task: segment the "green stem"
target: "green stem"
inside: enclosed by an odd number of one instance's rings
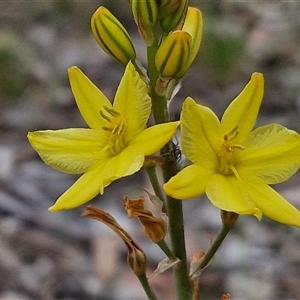
[[[142,273],[144,274],[136,275],[138,278],[147,296],[149,300],[157,300],[157,298],[153,291],[152,290],[150,286],[147,278],[145,274],[146,273]]]
[[[181,261],[179,265],[175,267],[174,271],[176,291],[177,299],[183,300],[192,299],[193,291],[193,287],[188,274],[188,266],[186,256],[185,240],[184,231],[184,226],[182,210],[182,202],[168,197],[167,200],[167,204],[169,220],[169,229],[173,252],[175,256],[179,258]]]
[[[159,182],[157,176],[155,167],[151,167],[153,168],[146,168],[147,173],[152,185],[154,191],[156,196],[163,202],[162,212],[166,212],[166,208],[165,199],[164,193],[163,193]]]
[[[176,257],[169,247],[168,246],[165,241],[166,240],[161,240],[163,241],[157,242],[157,244],[161,249],[167,256],[169,258],[173,260],[177,258]]]
[[[167,197],[166,202],[169,224],[169,232],[172,246],[172,250],[175,256],[179,258],[182,261],[174,268],[174,272],[176,291],[176,300],[188,300],[193,298],[193,287],[189,278],[186,254],[183,216],[182,205],[181,201]],[[165,123],[170,121],[167,106],[167,101],[165,96],[156,95],[155,88],[159,74],[155,66],[155,57],[158,47],[158,40],[156,32],[155,41],[152,46],[147,48],[148,70],[148,74],[150,82],[149,93],[152,103],[153,116],[156,124]],[[176,167],[175,163],[170,161],[162,167],[163,172],[164,182],[167,182],[170,178],[176,174]],[[165,155],[170,151],[167,144],[161,151],[161,155]]]
[[[223,224],[222,228],[218,235],[214,241],[211,247],[205,255],[201,263],[194,273],[205,268],[208,265],[215,254],[226,237],[229,232],[233,226]],[[192,273],[191,276],[193,275]]]

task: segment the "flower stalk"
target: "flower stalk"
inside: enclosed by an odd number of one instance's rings
[[[229,212],[221,210],[222,227],[220,231],[209,250],[208,251],[201,260],[200,264],[193,271],[190,275],[190,276],[193,280],[195,276],[200,276],[202,271],[203,270],[210,264],[215,254],[218,250],[231,229],[233,228],[239,216],[239,215],[232,212]]]
[[[176,291],[176,299],[181,300],[192,299],[193,287],[188,275],[188,266],[187,262],[185,241],[182,203],[171,198],[172,197],[167,196],[166,201],[168,220],[168,228],[172,247],[172,251],[176,257],[178,257],[181,261],[179,265],[174,270],[174,275]],[[159,73],[155,65],[155,59],[158,48],[158,42],[157,31],[155,31],[155,41],[152,45],[147,47],[148,68],[149,84],[149,93],[152,103],[152,109],[155,122],[157,124],[165,123],[170,121],[169,114],[167,108],[167,102],[166,95],[158,95],[155,89],[157,80],[159,77]],[[164,181],[165,183],[177,172],[175,163],[170,161],[162,166]],[[162,156],[167,155],[169,151],[168,145],[165,145],[160,152]]]

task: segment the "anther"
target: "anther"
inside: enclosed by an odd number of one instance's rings
[[[116,110],[112,108],[107,106],[103,106],[103,107],[108,113],[114,117],[116,117],[120,115],[120,113],[116,111]]]
[[[111,128],[104,126],[102,127],[101,128],[106,131],[110,131],[111,133],[112,129]]]
[[[236,130],[238,129],[238,125],[236,125],[233,129],[226,134],[224,135],[224,139],[225,141],[232,140],[235,138],[236,138],[236,136],[240,133]]]
[[[104,113],[101,109],[100,112],[99,112],[102,118],[104,118],[106,120],[111,123],[112,122],[110,118],[104,114]]]

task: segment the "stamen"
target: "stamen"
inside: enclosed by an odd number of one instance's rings
[[[119,129],[121,125],[122,124],[117,124],[112,130],[112,134],[117,134],[118,136],[119,132]]]
[[[238,180],[242,180],[237,171],[235,167],[230,165],[228,167],[236,177]]]
[[[235,126],[233,129],[223,136],[223,138],[224,142],[221,144],[221,148],[219,154],[219,171],[220,173],[229,175],[230,174],[235,174],[237,178],[240,178],[236,170],[233,165],[233,161],[232,156],[235,148],[236,149],[244,150],[244,147],[240,145],[236,145],[234,144],[234,140],[237,136],[239,134],[238,130],[238,126]]]
[[[116,111],[116,110],[112,108],[107,106],[103,106],[103,107],[108,113],[114,117],[120,116],[120,113]]]
[[[107,131],[112,132],[112,129],[108,127],[102,126],[104,127],[100,127],[104,130]]]
[[[126,125],[124,120],[121,124],[119,132],[119,134],[123,134],[125,130]]]
[[[238,129],[238,125],[234,127],[231,131],[224,135],[224,140],[227,141],[232,140],[240,133],[236,130]]]
[[[102,126],[103,130],[108,132],[108,147],[109,151],[112,155],[116,155],[122,151],[125,147],[126,146],[124,142],[124,135],[123,137],[126,127],[126,121],[124,117],[118,112],[113,108],[108,106],[103,106],[103,110],[100,110],[100,114],[102,118],[103,118],[109,122],[109,124],[105,124],[108,126]]]
[[[104,118],[106,120],[111,123],[112,122],[110,118],[104,114],[104,113],[101,109],[100,112],[99,112],[102,118]]]

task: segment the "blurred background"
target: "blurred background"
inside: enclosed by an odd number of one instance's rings
[[[52,214],[46,210],[76,179],[77,177],[60,173],[46,166],[28,144],[26,136],[28,131],[86,126],[77,109],[71,93],[67,76],[67,68],[76,64],[112,99],[125,67],[111,60],[98,46],[92,36],[89,24],[92,13],[101,5],[105,5],[124,25],[131,34],[140,60],[145,63],[145,48],[139,37],[131,15],[129,3],[125,0],[87,1],[56,0],[34,1],[1,1],[0,5],[0,253],[0,299],[146,299],[138,282],[126,265],[126,248],[116,235],[102,224],[95,221],[80,218],[83,208]],[[190,1],[203,11],[204,31],[200,52],[194,64],[183,80],[181,89],[171,106],[171,115],[178,118],[182,103],[186,96],[191,96],[200,103],[207,105],[221,115],[228,103],[240,92],[255,70],[265,74],[265,96],[257,125],[275,122],[300,132],[300,1],[214,1]],[[300,299],[300,229],[282,225],[265,218],[260,223],[252,216],[242,216],[216,255],[213,265],[206,270],[200,278],[200,288],[202,299],[220,299],[222,293],[230,293],[233,299]],[[145,238],[141,227],[137,220],[129,220],[123,207],[123,196],[137,197],[142,194],[146,196],[140,186],[145,186],[151,191],[146,176],[142,172],[112,184],[103,196],[93,200],[92,204],[111,213],[138,242],[146,252],[150,264],[149,275],[164,256],[159,249]],[[218,210],[203,198],[184,202],[187,248],[189,257],[200,250],[206,251],[220,228],[221,223]],[[300,174],[296,173],[287,183],[274,187],[300,210]],[[149,280],[161,299],[173,299],[172,288],[172,272],[168,271]]]

